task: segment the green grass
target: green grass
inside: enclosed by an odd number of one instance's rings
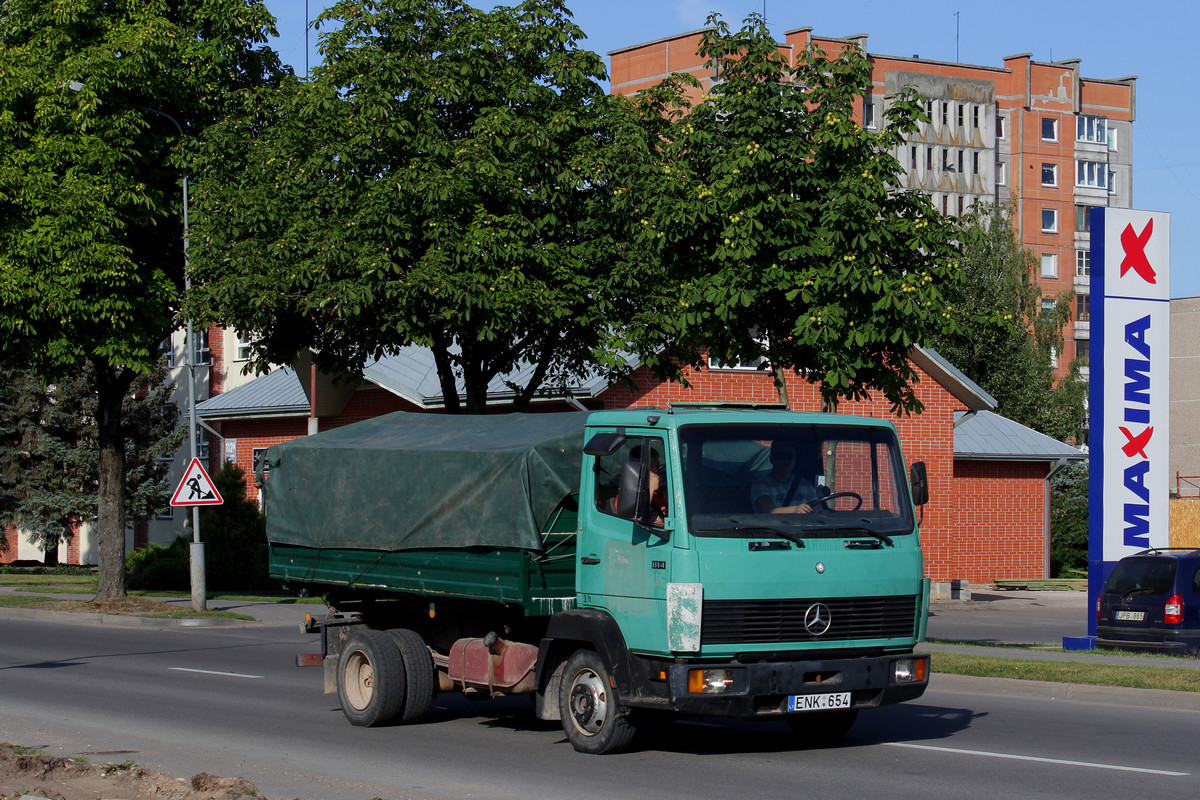
[[[48,594],[76,594],[94,596],[97,590],[97,577],[93,574],[74,574],[64,575],[32,574],[21,572],[0,573],[0,586],[12,587],[15,591]],[[270,602],[288,604],[324,604],[320,597],[300,598],[281,592],[245,593],[223,592],[208,592],[209,600],[220,600],[246,602]],[[129,596],[175,599],[185,599],[191,596],[189,591],[152,590],[129,591]]]
[[[1025,680],[1181,691],[1200,692],[1200,669],[1185,667],[1133,665],[1118,665],[1084,661],[1049,661],[937,652],[932,654],[932,669],[934,673],[953,674],[977,677],[995,677]]]

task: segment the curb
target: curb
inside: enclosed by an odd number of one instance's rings
[[[954,691],[992,694],[992,695],[1135,707],[1167,709],[1200,712],[1200,693],[1190,692],[1118,687],[1071,683],[1061,683],[1004,678],[980,677],[935,673],[930,680],[930,688]]]
[[[0,608],[0,619],[16,619],[75,624],[107,625],[111,627],[138,628],[169,628],[176,627],[199,628],[234,627],[264,627],[265,623],[259,620],[241,620],[222,618],[202,618],[192,617],[170,618],[83,612],[71,612],[35,609],[9,608]]]

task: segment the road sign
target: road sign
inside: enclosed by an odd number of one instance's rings
[[[195,506],[218,505],[222,504],[223,500],[214,484],[204,469],[198,458],[193,457],[170,502],[170,506]]]

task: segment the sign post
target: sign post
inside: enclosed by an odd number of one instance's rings
[[[199,506],[222,505],[223,499],[198,457],[193,457],[170,501],[171,506],[193,506],[193,523],[196,533],[191,547],[190,560],[190,572],[193,609],[197,611],[206,610],[206,584],[204,562],[204,548],[198,537],[199,521]]]
[[[1170,214],[1115,208],[1095,208],[1091,213],[1092,270],[1091,287],[1089,418],[1089,599],[1095,601],[1108,574],[1122,557],[1148,548],[1169,546],[1169,323]],[[1065,637],[1063,646],[1069,649],[1089,649],[1095,645],[1096,621],[1094,608],[1089,602],[1088,637]]]

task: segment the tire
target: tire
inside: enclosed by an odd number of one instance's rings
[[[377,726],[387,724],[396,719],[403,711],[407,682],[403,660],[394,639],[384,632],[363,628],[350,635],[340,652],[337,674],[337,690],[343,713],[350,723],[357,726]]]
[[[410,629],[391,629],[386,632],[391,636],[399,650],[406,675],[406,685],[403,708],[400,717],[401,724],[417,723],[427,715],[435,693],[435,673],[432,659],[428,649],[420,635]]]
[[[785,717],[786,722],[802,743],[807,746],[821,746],[833,744],[849,731],[856,720],[858,713],[857,709],[791,714]]]
[[[560,684],[559,708],[562,725],[567,738],[577,752],[600,755],[622,752],[632,743],[636,730],[627,710],[621,706],[615,690],[611,688],[608,672],[597,653],[590,650],[577,650],[567,660]]]

